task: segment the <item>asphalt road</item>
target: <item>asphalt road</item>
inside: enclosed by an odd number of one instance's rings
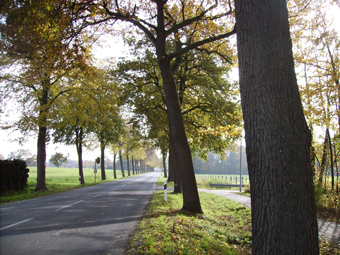
[[[31,254],[122,254],[129,242],[129,238],[133,233],[138,221],[142,215],[150,198],[156,187],[156,181],[160,172],[154,172],[146,174],[66,192],[29,200],[2,205],[0,209],[0,254],[8,255]]]

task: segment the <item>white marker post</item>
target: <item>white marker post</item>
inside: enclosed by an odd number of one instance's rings
[[[167,181],[164,181],[164,200],[166,203],[167,199]]]

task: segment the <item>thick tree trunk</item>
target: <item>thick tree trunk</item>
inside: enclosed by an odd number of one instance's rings
[[[106,180],[105,165],[105,147],[102,143],[101,145],[101,180]]]
[[[311,159],[311,163],[313,175],[313,180],[316,175],[316,155],[315,146],[313,141],[314,139],[313,140],[314,132],[313,127],[310,127],[311,135],[311,142],[312,140],[311,146],[311,150],[310,148],[311,152],[310,155]]]
[[[114,179],[117,179],[116,168],[116,154],[114,151],[113,160],[113,169]]]
[[[84,176],[83,171],[83,166],[82,153],[83,135],[83,128],[78,129],[80,130],[76,130],[76,143],[78,158],[78,163],[79,173],[81,184],[85,184]]]
[[[46,185],[46,168],[45,164],[46,160],[46,132],[47,128],[45,127],[39,127],[38,135],[37,150],[37,184],[35,190],[36,191],[43,190],[47,190]]]
[[[183,194],[183,207],[182,209],[198,213],[202,213],[197,187],[190,148],[187,139],[180,107],[177,95],[177,92],[175,82],[171,72],[170,62],[162,59],[160,60],[160,64],[164,87],[167,108],[170,126],[171,137],[173,141],[175,154],[180,172]]]
[[[38,130],[37,153],[37,183],[35,191],[43,190],[47,190],[46,183],[46,164],[45,166],[46,158],[46,150],[47,120],[47,116],[49,108],[48,103],[48,97],[50,85],[50,77],[46,74],[42,81],[42,94],[40,98],[39,97],[40,103],[40,107],[38,125]]]
[[[173,172],[174,178],[174,193],[182,193],[182,188],[180,172],[178,164],[176,157],[177,156],[173,153],[171,160],[171,164]],[[173,152],[174,152],[174,145],[172,141],[172,139],[170,139],[170,150]]]
[[[121,167],[122,177],[125,177],[124,169],[122,155],[121,150],[119,150],[120,163]]]
[[[168,182],[174,182],[175,178],[174,177],[174,167],[172,163],[173,161],[174,154],[173,149],[172,150],[170,145],[169,147],[169,157],[168,161],[169,165],[168,170],[169,168]],[[169,136],[169,144],[170,144],[170,140],[171,140]]]
[[[197,213],[202,213],[197,187],[190,148],[186,136],[182,114],[178,98],[177,90],[170,63],[171,60],[166,53],[166,37],[164,19],[164,1],[159,0],[156,1],[157,7],[157,38],[155,42],[157,58],[163,81],[164,91],[170,128],[171,137],[173,140],[176,156],[180,171],[183,191],[183,210],[186,210]]]
[[[244,0],[235,0],[236,24],[241,97],[247,150],[247,157],[251,188],[252,232],[252,247],[254,255],[278,254],[319,254],[318,243],[318,232],[310,154],[311,136],[304,117],[294,69],[294,62],[292,52],[292,46],[289,32],[288,13],[285,0],[264,0],[260,1]]]

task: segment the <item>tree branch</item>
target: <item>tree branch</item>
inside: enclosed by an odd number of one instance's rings
[[[187,52],[198,47],[203,45],[207,43],[213,42],[222,39],[227,38],[235,34],[236,34],[236,29],[234,26],[234,29],[228,33],[216,36],[207,38],[207,39],[194,43],[184,48],[179,51],[177,51],[168,55],[168,57],[170,60],[178,56],[182,55]]]
[[[231,60],[226,56],[219,52],[214,50],[210,51],[206,49],[202,48],[197,48],[197,50],[206,52],[208,55],[215,54],[216,54],[221,58],[230,64],[233,64]]]
[[[218,3],[217,0],[216,0],[214,5],[211,6],[205,10],[200,14],[199,15],[194,17],[190,19],[185,20],[178,24],[173,26],[172,28],[167,31],[166,32],[166,36],[167,36],[172,33],[179,30],[180,29],[202,19],[206,14],[207,13],[213,9],[217,7]]]
[[[129,22],[131,23],[143,31],[146,35],[152,42],[154,45],[156,42],[156,40],[154,36],[147,27],[146,27],[141,23],[143,23],[156,30],[156,27],[143,20],[142,20],[137,17],[136,16],[127,14],[125,15],[119,12],[113,12],[112,11],[108,9],[107,4],[104,0],[103,5],[104,10],[105,8],[106,13],[110,15],[111,16],[110,19],[119,20]],[[118,7],[117,6],[118,11],[119,11]],[[141,22],[137,21],[140,20]]]

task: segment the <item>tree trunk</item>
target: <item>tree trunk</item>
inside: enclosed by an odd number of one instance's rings
[[[36,191],[43,190],[47,190],[46,185],[46,168],[45,164],[46,160],[46,132],[47,128],[45,127],[39,127],[38,135],[37,150],[37,184],[35,190]]]
[[[334,158],[334,162],[336,169],[337,180],[336,185],[336,191],[338,195],[339,193],[339,172],[338,163],[337,161],[338,153],[337,153],[335,144],[334,143],[334,148],[333,146],[335,156]]]
[[[316,175],[316,154],[313,136],[314,136],[314,131],[313,127],[310,127],[311,135],[311,139],[312,143],[311,144],[311,156],[310,154],[311,159],[311,163],[313,175],[313,180]]]
[[[40,99],[39,97],[40,103],[40,107],[38,125],[38,130],[37,153],[37,182],[36,186],[35,191],[43,190],[47,190],[46,183],[46,140],[47,129],[46,124],[47,126],[48,102],[48,97],[50,85],[50,77],[46,74],[42,81],[42,94]]]
[[[202,213],[197,187],[194,171],[190,148],[186,136],[182,114],[178,98],[177,90],[170,63],[171,60],[166,53],[166,39],[164,19],[164,7],[165,1],[156,0],[157,8],[157,38],[155,42],[156,49],[156,53],[163,81],[164,91],[169,122],[171,136],[174,142],[175,154],[176,155],[180,171],[182,183],[186,184],[182,186],[183,192],[183,210],[186,210],[197,213]]]
[[[138,159],[136,159],[134,160],[135,164],[135,170],[136,174],[140,174],[138,172]]]
[[[101,144],[101,180],[106,180],[105,165],[105,159],[104,161],[105,157],[105,148],[104,144]]]
[[[174,193],[182,193],[182,186],[181,181],[180,172],[178,164],[176,157],[177,156],[173,153],[171,154],[173,154],[171,158],[171,164],[173,172],[174,178]],[[170,151],[174,152],[174,145],[171,138],[170,139]]]
[[[166,151],[164,150],[162,150],[162,155],[163,163],[164,173],[164,177],[167,178],[168,176],[167,175],[166,160]]]
[[[131,160],[132,170],[132,175],[135,175],[135,168],[134,163],[134,159],[133,155]]]
[[[114,154],[113,157],[114,155],[113,160],[113,167],[114,179],[117,179],[116,168],[116,154],[114,151]]]
[[[325,138],[324,137],[323,150],[322,157],[320,167],[318,182],[318,186],[321,187],[322,185],[322,181],[324,173],[324,171],[326,167],[327,154],[328,138],[328,127],[326,127]]]
[[[174,155],[177,159],[178,167],[180,171],[181,182],[186,185],[182,185],[183,197],[183,210],[199,213],[203,213],[200,203],[197,187],[194,171],[190,147],[189,146],[185,132],[181,109],[178,100],[176,87],[174,79],[172,75],[169,61],[161,60],[160,63],[167,108],[170,127],[171,136],[174,146]]]
[[[130,173],[129,163],[129,159],[128,152],[126,156],[127,158],[127,164],[128,176],[132,175]]]
[[[168,182],[174,182],[174,171],[173,167],[174,168],[172,164],[173,158],[172,160],[173,156],[173,152],[170,146],[169,147],[169,157],[168,161],[169,165],[168,170],[169,168]]]
[[[84,176],[83,171],[83,166],[82,153],[83,135],[83,128],[79,128],[81,129],[76,129],[76,143],[78,158],[78,163],[79,173],[81,184],[85,184]]]
[[[121,167],[122,177],[125,177],[124,169],[122,155],[121,150],[119,150],[120,163]]]
[[[241,99],[243,113],[248,166],[251,188],[252,234],[252,247],[254,255],[277,254],[319,254],[318,241],[318,232],[310,154],[311,136],[304,116],[296,79],[289,28],[286,0],[264,0],[260,1],[244,0],[236,0],[235,4],[236,10],[236,23]]]
[[[334,189],[334,165],[333,154],[333,150],[331,138],[330,133],[328,128],[327,137],[328,135],[328,141],[330,156],[330,162],[331,178],[331,187],[333,191]]]

